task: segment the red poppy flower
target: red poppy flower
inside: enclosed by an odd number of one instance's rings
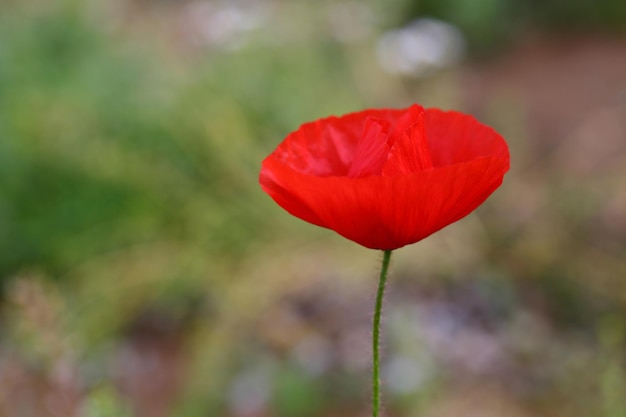
[[[501,183],[509,167],[509,152],[505,141],[497,132],[468,115],[457,112],[427,109],[415,104],[407,109],[370,109],[337,117],[333,116],[304,124],[290,135],[263,161],[259,179],[262,188],[282,207],[293,215],[316,225],[334,230],[341,235],[368,248],[390,250],[419,241],[446,226],[464,217],[479,206]]]

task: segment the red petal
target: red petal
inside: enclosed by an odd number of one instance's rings
[[[394,129],[390,134],[392,140],[394,141],[398,139],[417,122],[422,118],[425,111],[423,107],[417,104],[414,104],[407,109],[395,110],[388,110],[386,115],[389,121],[394,125]]]
[[[289,180],[290,176],[294,177],[298,176],[311,177],[293,170],[284,166],[275,156],[271,155],[263,161],[259,178],[259,182],[263,190],[279,205],[289,213],[303,220],[319,226],[326,227],[324,222],[318,216],[313,207],[310,207],[308,202],[300,198],[295,190],[291,190],[294,181]]]
[[[494,155],[509,158],[508,148],[502,137],[490,127],[482,124],[471,116],[453,111],[442,111],[438,109],[426,109],[425,127],[426,135],[430,144],[431,156],[434,166],[438,167],[466,162],[478,157]]]
[[[377,249],[394,249],[420,240],[473,211],[498,187],[509,168],[508,148],[502,137],[492,129],[461,113],[426,110],[417,105],[405,110],[384,109],[364,111],[305,124],[289,136],[263,163],[260,178],[262,188],[280,205],[292,214],[314,224],[328,228],[366,247]]]
[[[263,188],[276,202],[292,214],[304,220],[333,230],[345,237],[367,247],[375,249],[395,249],[420,240],[451,223],[467,215],[485,200],[501,184],[503,175],[508,169],[508,158],[494,157],[482,157],[466,163],[403,175],[389,177],[371,176],[354,179],[346,177],[316,177],[296,172],[270,156],[264,161],[260,181]]]
[[[403,133],[401,137],[395,141],[389,153],[387,162],[386,162],[382,171],[382,175],[388,176],[414,173],[420,171],[433,168],[433,166],[430,155],[429,145],[425,134],[424,121],[424,111],[418,117],[417,121]]]
[[[338,117],[333,116],[304,124],[297,130],[288,135],[274,152],[279,159],[299,172],[321,176],[337,175],[339,176],[348,175],[349,170],[361,172],[360,177],[367,173],[379,173],[382,168],[381,163],[377,172],[371,169],[363,169],[370,165],[362,163],[365,155],[355,156],[361,148],[363,134],[372,128],[367,126],[368,120],[375,119],[383,126],[382,133],[387,134],[389,145],[393,144],[412,125],[417,121],[424,109],[418,105],[414,105],[407,109],[376,109],[357,112]],[[357,163],[360,169],[352,167],[356,158],[362,162]],[[374,157],[378,165],[380,161]]]
[[[321,176],[330,175],[345,175],[352,157],[352,145],[345,139],[354,133],[344,132],[340,128],[330,125],[325,125],[319,121],[317,122],[304,124],[297,131],[290,133],[274,152],[273,154],[282,161],[300,172]]]
[[[389,153],[388,136],[385,132],[385,121],[368,118],[366,122],[362,137],[356,151],[348,173],[348,177],[355,178],[370,175],[375,175],[380,173]]]

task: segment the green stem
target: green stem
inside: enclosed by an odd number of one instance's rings
[[[377,293],[375,310],[373,320],[373,336],[372,340],[373,356],[372,387],[372,417],[379,417],[380,405],[380,345],[379,341],[380,337],[380,322],[384,293],[392,251],[386,249],[384,252]]]

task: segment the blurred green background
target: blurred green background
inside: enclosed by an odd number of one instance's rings
[[[287,215],[261,191],[256,181],[262,158],[303,121],[370,107],[403,107],[413,102],[470,112],[502,133],[510,144],[513,166],[503,185],[476,213],[422,242],[396,251],[385,307],[383,352],[384,398],[388,415],[437,417],[626,416],[626,3],[621,0],[330,1],[244,0],[237,1],[167,0],[2,0],[0,8],[0,416],[155,417],[354,417],[368,415],[370,319],[380,255]]]

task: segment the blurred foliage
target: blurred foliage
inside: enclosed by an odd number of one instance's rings
[[[623,32],[626,15],[624,1],[550,1],[484,0],[470,2],[438,1],[298,2],[56,1],[3,1],[0,26],[0,415],[148,416],[264,415],[303,417],[329,414],[358,416],[367,408],[369,317],[376,259],[330,233],[305,225],[278,210],[256,185],[260,161],[285,135],[303,121],[369,106],[401,106],[413,101],[445,107],[464,107],[461,90],[469,85],[460,70],[448,69],[423,80],[387,75],[376,62],[374,43],[381,32],[420,17],[437,17],[461,28],[473,53],[501,49],[527,32],[599,29],[604,32]],[[619,144],[596,146],[596,137],[619,137],[624,105],[606,102],[573,113],[587,117],[563,135],[538,131],[515,88],[521,78],[488,92],[476,113],[503,133],[512,147],[513,169],[504,186],[478,214],[422,243],[398,252],[388,303],[385,375],[389,409],[398,415],[458,415],[472,398],[501,410],[500,417],[527,415],[570,416],[624,414],[624,308],[626,301],[623,219],[624,153]],[[624,85],[613,84],[609,92],[626,91]]]
[[[470,2],[451,0],[420,0],[403,2],[405,6],[398,9],[396,21],[406,23],[418,16],[432,16],[454,24],[462,30],[467,37],[472,51],[482,53],[501,49],[529,30],[545,30],[562,33],[589,30],[622,33],[626,30],[626,6],[622,0],[536,0],[532,1],[522,0],[477,0]]]
[[[3,15],[0,70],[2,147],[2,243],[0,263],[1,277],[9,277],[25,265],[39,267],[52,276],[61,276],[76,264],[103,252],[157,240],[193,242],[209,253],[236,254],[263,232],[262,212],[249,204],[251,193],[258,193],[255,178],[264,141],[274,141],[305,115],[312,101],[330,110],[342,107],[340,84],[349,83],[348,74],[337,71],[332,49],[323,47],[317,52],[295,48],[282,59],[274,59],[262,48],[255,48],[245,55],[222,55],[181,65],[182,56],[170,63],[155,50],[146,50],[128,40],[107,43],[107,34],[85,16],[80,3],[64,7],[43,7],[41,11],[25,5]],[[333,103],[321,101],[333,91]],[[299,84],[300,77],[308,77],[309,83]],[[254,71],[249,71],[248,63],[254,63]]]
[[[84,402],[82,413],[85,417],[131,417],[133,414],[126,405],[125,407],[119,397],[112,387],[107,386],[103,386],[93,390],[87,401]]]

